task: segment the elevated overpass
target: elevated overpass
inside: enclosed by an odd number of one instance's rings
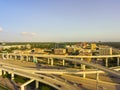
[[[5,58],[9,59],[13,58],[14,55],[15,59],[17,59],[16,56],[19,56],[20,58],[20,60],[24,60],[23,56],[24,57],[27,57],[28,60],[30,56],[31,58],[32,56],[33,60],[35,59],[36,61],[38,57],[46,58],[51,59],[51,63],[53,64],[53,59],[63,60],[71,62],[75,62],[81,64],[87,65],[88,66],[93,67],[97,69],[101,70],[111,75],[118,77],[120,77],[120,73],[118,72],[103,66],[97,64],[91,63],[89,63],[83,60],[79,60],[85,58],[109,58],[116,57],[119,63],[119,61],[120,55],[116,55],[104,56],[72,56],[56,55],[38,55],[34,54],[36,55],[32,54],[19,54],[21,55],[17,54],[2,54],[2,58],[4,59]],[[42,77],[46,78],[43,74],[41,77],[41,75],[39,76],[34,73],[30,73],[28,70],[28,73],[26,69],[25,71],[25,67],[24,69],[23,67],[21,71],[19,66],[18,68],[14,70],[11,67],[10,69],[11,65],[10,66],[9,68],[8,65],[4,64],[4,68],[2,65],[1,70],[2,70],[12,73],[11,75],[16,74],[26,77],[33,79],[37,81],[39,81],[47,84],[57,89],[62,90],[62,89],[64,90],[68,89],[66,90],[77,90],[77,88],[73,86],[71,87],[70,85],[66,84],[65,85],[65,86],[59,81],[52,80],[52,81],[59,82],[59,84],[58,85],[62,86],[62,88],[60,87],[51,82],[51,78],[49,79],[47,76],[47,81],[45,78],[44,80],[40,78]],[[11,66],[15,68],[17,67]],[[70,73],[69,71],[68,73]]]
[[[67,83],[63,82],[60,81],[46,76],[39,74],[40,75],[33,73],[32,74],[30,70],[26,70],[26,68],[22,67],[23,68],[17,67],[15,66],[17,65],[13,65],[2,63],[0,63],[1,64],[0,71],[4,70],[2,71],[7,72],[11,74],[11,79],[14,79],[14,74],[22,76],[27,78],[31,78],[30,79],[35,81],[44,83],[58,90],[79,90],[78,87],[72,86]],[[23,90],[25,89],[20,89]],[[34,73],[34,70],[33,71]]]
[[[104,71],[96,69],[89,69],[85,70],[75,69],[70,70],[72,69],[55,69],[57,68],[53,69],[48,69],[44,68],[46,69],[42,68],[43,69],[39,68],[39,69],[34,68],[24,67],[20,66],[7,63],[4,63],[3,59],[0,63],[0,64],[5,65],[6,65],[6,67],[17,70],[23,70],[24,68],[24,71],[28,71],[34,74],[35,73],[39,73],[52,74],[85,74],[83,73],[88,74],[96,73],[96,71],[100,73],[106,73]],[[118,67],[107,68],[111,70],[116,70],[116,71],[120,70],[120,66],[116,66]]]
[[[54,63],[54,58],[57,58],[55,57],[60,58],[69,58],[83,60],[90,58],[91,59],[97,59],[95,60],[104,59],[105,61],[105,66],[108,67],[108,62],[109,58],[117,58],[117,66],[119,66],[120,64],[120,55],[107,55],[93,56],[82,56],[76,55],[78,56],[72,55],[45,55],[41,54],[43,55],[39,54],[21,54],[7,53],[0,53],[1,58],[5,59],[5,58],[9,59],[13,59],[17,60],[17,59],[29,61],[36,60],[39,58],[47,58],[48,60],[48,64],[50,62],[52,66]],[[65,60],[63,60],[63,66],[65,64]]]
[[[58,59],[63,59],[68,61],[74,61],[81,64],[84,64],[84,65],[90,66],[95,68],[104,71],[104,72],[108,73],[114,76],[113,76],[120,77],[120,73],[119,72],[100,65],[99,64],[89,63],[85,61],[81,61],[76,59],[70,59],[70,58],[58,58]],[[57,57],[56,57],[57,58]]]
[[[109,58],[116,57],[120,57],[120,55],[105,55],[91,56],[87,56],[73,55],[55,55],[49,54],[51,55],[41,54],[19,54],[15,53],[17,54],[13,53],[0,53],[0,55],[4,55],[2,54],[7,55],[20,56],[28,56],[41,57],[47,57],[45,58],[51,57],[52,58],[57,57],[70,58]]]
[[[33,60],[37,60],[38,57],[47,58],[49,59],[47,60],[51,59],[51,64],[52,66],[54,62],[53,58],[54,60],[55,58],[59,60],[63,60],[63,64],[64,66],[64,61],[69,61],[78,63],[93,67],[101,70],[106,72],[117,76],[120,77],[120,74],[118,72],[111,70],[107,68],[108,64],[108,58],[111,58],[116,57],[117,59],[117,63],[118,67],[120,63],[119,57],[120,59],[120,55],[111,55],[97,56],[76,56],[62,55],[47,55],[33,54],[17,54],[12,53],[2,54],[4,53],[0,54],[2,57],[3,58],[5,58],[6,55],[6,58],[10,59],[13,58],[12,56],[16,57],[14,58],[15,60],[17,55],[18,56],[20,57],[20,60],[24,60],[23,56],[24,57],[25,56],[28,61],[31,56]],[[82,58],[106,58],[106,67],[101,66],[97,64],[89,63],[88,63],[83,60],[80,59],[84,59]]]
[[[1,70],[6,71],[10,73],[11,73],[12,79],[14,78],[14,74],[22,76],[29,78],[31,78],[31,80],[33,80],[41,82],[49,85],[59,90],[67,90],[65,89],[70,90],[79,90],[78,88],[70,85],[64,82],[59,81],[55,79],[44,76],[45,75],[37,74],[36,72],[40,71],[38,70],[35,71],[34,69],[32,70],[28,68],[22,67],[15,65],[13,65],[1,62],[0,65],[1,63]],[[80,63],[91,66],[106,72],[113,75],[114,76],[120,77],[120,73],[113,70],[109,69],[105,67],[99,66],[98,68],[98,65],[90,63],[83,61],[81,61],[77,63]],[[81,74],[88,73],[94,73],[97,71],[89,71],[91,72],[85,71],[87,72],[82,71]],[[59,59],[63,59],[71,61],[72,60],[74,59],[63,58],[59,58]],[[57,85],[63,86],[61,87],[56,86],[56,81],[58,83]],[[67,72],[69,71],[63,73],[68,73],[68,74],[72,72]],[[42,73],[45,73],[43,69]],[[98,71],[98,73],[101,73],[101,71]],[[78,59],[76,62],[79,61]],[[79,74],[81,73],[79,72],[78,72]],[[75,58],[74,60],[76,60]]]

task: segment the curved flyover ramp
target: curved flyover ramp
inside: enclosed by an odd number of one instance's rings
[[[60,59],[68,61],[70,61],[74,62],[72,61],[82,64],[93,67],[97,69],[101,70],[110,74],[119,78],[120,78],[120,73],[119,72],[108,68],[100,65],[99,64],[89,63],[85,61],[82,61],[78,59],[74,59],[66,58],[59,58],[55,57],[58,59]]]

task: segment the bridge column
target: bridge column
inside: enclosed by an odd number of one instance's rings
[[[14,59],[17,60],[17,56],[15,55],[14,54]]]
[[[28,62],[28,56],[24,56],[26,57],[26,61]]]
[[[86,69],[86,65],[81,64],[81,69],[84,70]],[[81,61],[83,61],[83,58],[81,58]]]
[[[2,59],[5,59],[4,54],[3,52],[2,57]]]
[[[20,60],[24,60],[24,56],[21,55],[20,58]]]
[[[11,73],[11,80],[15,79],[14,78],[14,73]]]
[[[48,58],[47,63],[50,64],[50,58]]]
[[[30,56],[26,56],[27,58],[28,63],[30,60]]]
[[[81,70],[83,65],[84,64],[81,64]],[[83,61],[83,58],[81,58],[81,61]]]
[[[105,66],[108,67],[108,58],[106,58],[105,62]]]
[[[9,59],[9,55],[7,53],[6,55],[6,59]]]
[[[83,78],[86,78],[86,73],[83,73]]]
[[[64,67],[65,63],[65,60],[62,60],[62,64]]]
[[[35,81],[35,87],[36,89],[39,88],[39,82],[37,81]]]
[[[37,63],[38,62],[37,57],[33,57],[33,62]]]
[[[77,65],[77,64],[74,60],[74,69]]]
[[[86,70],[86,65],[82,65],[82,70]]]
[[[0,69],[0,77],[2,74],[2,69]]]
[[[119,66],[120,64],[120,58],[118,56],[117,58],[117,66]]]
[[[9,59],[12,59],[12,57],[13,56],[9,55]]]
[[[31,61],[31,57],[29,55],[28,57],[28,62],[30,62]]]
[[[96,80],[99,81],[99,73],[97,71],[96,76]]]
[[[21,88],[21,90],[25,90],[25,87],[24,86],[20,86]]]
[[[13,59],[12,55],[10,55],[10,59]]]
[[[30,80],[20,86],[21,90],[26,90],[25,87],[25,86],[34,81],[33,79]]]
[[[6,75],[6,71],[3,70],[3,75]]]
[[[98,86],[100,85],[98,85],[99,79],[99,73],[97,71],[96,76],[96,90],[98,90]]]
[[[54,62],[53,58],[51,58],[51,66],[53,66]]]

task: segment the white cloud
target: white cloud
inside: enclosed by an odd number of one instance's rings
[[[0,26],[0,32],[4,31],[3,30],[2,26],[1,28]]]
[[[35,36],[37,34],[32,32],[31,31],[30,35]]]
[[[25,35],[29,34],[27,33],[29,32],[23,32],[20,34]]]
[[[37,34],[33,32],[22,32],[21,34],[25,36],[35,36]]]

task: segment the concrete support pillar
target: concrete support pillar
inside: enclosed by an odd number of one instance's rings
[[[74,67],[77,67],[77,64],[74,60]]]
[[[81,70],[83,65],[84,64],[81,64]],[[81,61],[83,61],[83,58],[81,58]]]
[[[83,73],[83,78],[86,78],[86,73]]]
[[[27,58],[28,63],[30,61],[30,57],[29,56],[26,56]]]
[[[82,70],[86,70],[86,65],[82,65]]]
[[[36,60],[36,57],[33,56],[33,61]]]
[[[99,73],[97,71],[96,76],[96,80],[99,81]]]
[[[15,54],[14,59],[17,60],[17,56]]]
[[[33,62],[37,63],[38,61],[37,62],[37,57],[33,57]]]
[[[86,69],[86,65],[81,64],[81,69],[84,70]],[[81,61],[83,61],[83,58],[81,58]]]
[[[24,86],[20,86],[21,88],[21,90],[25,90],[25,87]]]
[[[2,57],[2,59],[5,59],[4,54],[3,52]]]
[[[12,55],[10,55],[10,58],[13,59]]]
[[[29,57],[29,62],[31,62],[32,61],[32,57],[30,55]]]
[[[12,57],[13,56],[9,55],[9,59],[12,59]]]
[[[14,80],[14,73],[11,73],[11,80]]]
[[[50,59],[48,57],[47,63],[50,64]]]
[[[105,62],[105,66],[108,67],[108,58],[106,58]]]
[[[117,58],[117,66],[119,66],[120,64],[120,58],[118,56]]]
[[[20,86],[21,90],[26,90],[25,87],[25,86],[34,81],[34,79],[32,79],[28,81]]]
[[[10,55],[10,58],[13,59],[13,57],[14,56]]]
[[[30,62],[31,61],[31,57],[29,55],[28,57],[28,61]]]
[[[6,55],[6,59],[9,59],[9,55],[7,53]]]
[[[86,65],[81,64],[81,69],[84,70],[86,69]],[[83,61],[83,58],[81,58],[81,61]]]
[[[39,82],[37,81],[35,81],[35,87],[36,89],[39,88]]]
[[[51,58],[51,66],[53,66],[54,62],[53,58]]]
[[[20,60],[24,60],[24,56],[21,55],[20,58]]]
[[[95,63],[98,64],[99,60],[99,58],[96,58],[96,59]]]
[[[3,71],[3,75],[7,74],[6,73],[6,71]]]
[[[2,69],[0,69],[0,77],[2,74]]]
[[[28,62],[28,58],[29,57],[25,56],[27,62]]]
[[[64,67],[65,63],[65,60],[62,60],[62,64]]]
[[[96,90],[100,89],[98,88],[99,84],[98,86],[99,78],[99,73],[97,71],[96,76]]]
[[[11,60],[14,58],[12,57],[14,56],[10,55]]]

